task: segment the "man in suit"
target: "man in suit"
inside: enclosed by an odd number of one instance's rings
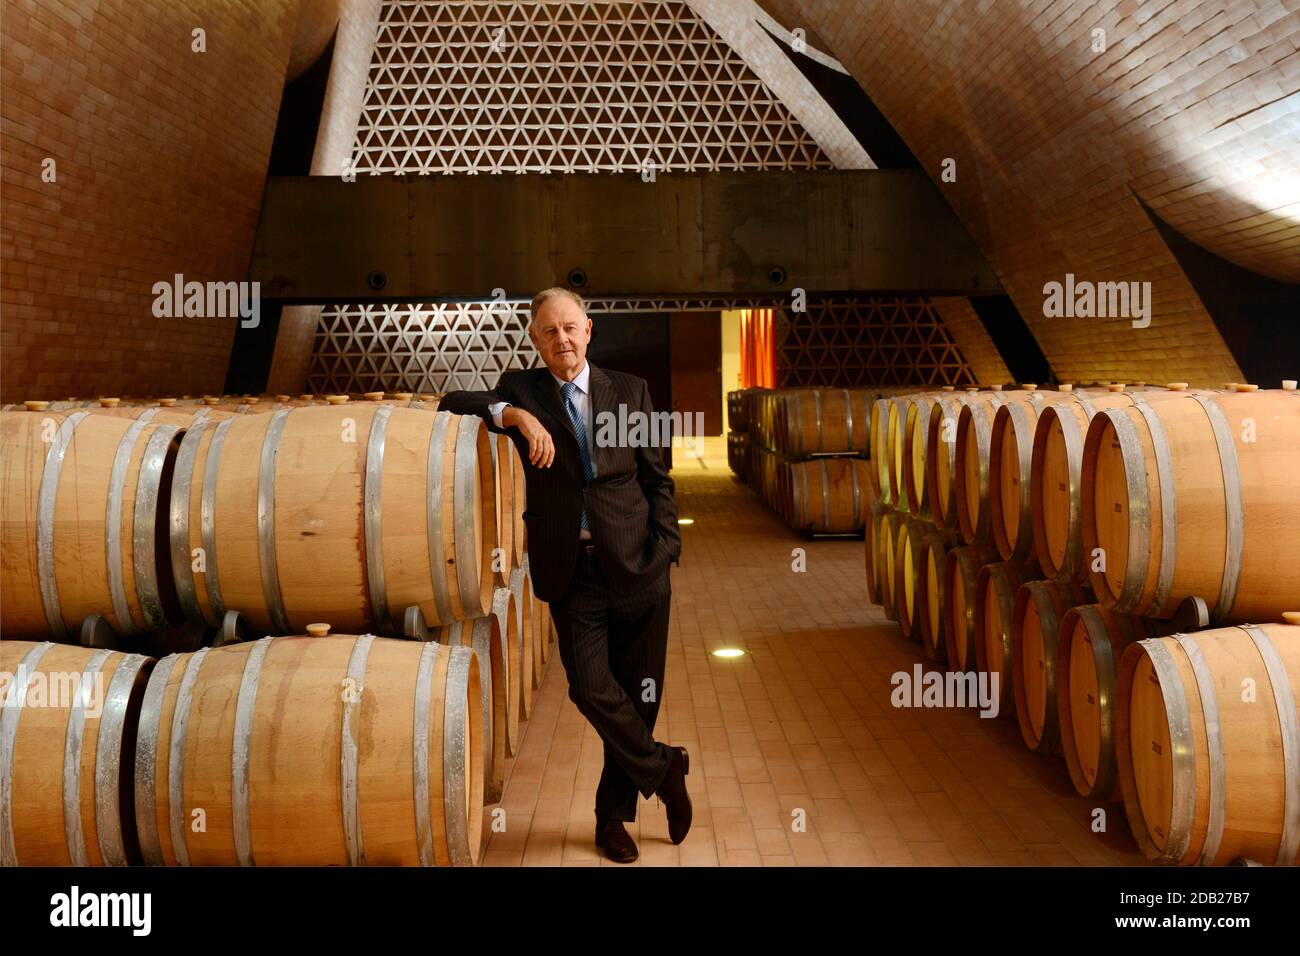
[[[524,514],[533,587],[538,597],[549,603],[572,700],[604,741],[604,766],[596,796],[596,844],[613,860],[630,863],[639,853],[624,824],[635,819],[638,795],[657,794],[665,804],[672,843],[681,843],[691,825],[692,809],[684,778],[690,765],[686,749],[658,743],[652,735],[663,690],[670,601],[670,563],[678,563],[681,545],[673,483],[664,466],[661,449],[651,441],[604,440],[615,423],[638,411],[654,421],[647,383],[639,377],[594,366],[585,358],[593,327],[580,297],[566,288],[550,288],[532,301],[529,334],[546,367],[503,372],[495,391],[453,391],[442,398],[439,409],[478,416],[513,440],[525,462],[527,505]]]

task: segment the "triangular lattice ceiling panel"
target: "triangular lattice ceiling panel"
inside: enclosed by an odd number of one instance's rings
[[[384,0],[352,161],[359,174],[439,174],[444,175],[635,172],[651,161],[659,171],[829,169],[833,164],[788,110],[689,5],[679,0],[566,2],[550,0]],[[501,370],[542,364],[527,336],[527,305],[487,304],[331,306],[323,310],[309,375],[309,387],[321,391],[484,389],[494,386]],[[748,307],[777,304],[767,300],[687,302],[670,299],[641,304],[647,310]],[[857,376],[854,352],[841,340],[827,356],[826,375]],[[627,311],[632,302],[593,301],[591,312]],[[817,347],[788,372],[791,380],[806,378]],[[940,324],[938,353],[954,347]],[[832,316],[828,320],[850,335],[852,326]],[[815,307],[804,321],[820,316],[826,307]]]

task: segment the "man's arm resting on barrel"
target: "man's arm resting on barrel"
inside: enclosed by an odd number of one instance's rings
[[[535,416],[526,410],[509,403],[514,391],[512,376],[506,372],[499,381],[496,391],[455,391],[447,393],[440,402],[439,409],[462,415],[476,415],[485,421],[490,431],[504,433],[514,426],[528,443],[528,461],[539,467],[550,467],[554,458],[554,444],[550,435]]]

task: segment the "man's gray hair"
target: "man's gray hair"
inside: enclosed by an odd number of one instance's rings
[[[564,297],[575,303],[582,311],[585,317],[587,313],[587,304],[580,295],[565,287],[551,287],[538,293],[533,297],[530,307],[531,317],[535,317],[540,307],[546,302],[553,298]]]

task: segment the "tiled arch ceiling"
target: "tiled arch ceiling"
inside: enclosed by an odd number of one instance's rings
[[[1239,379],[1241,371],[1193,286],[1141,207],[1143,202],[1188,240],[1246,269],[1294,284],[1300,278],[1300,12],[1290,0],[1151,0],[1035,0],[975,3],[970,0],[858,3],[853,0],[756,0],[780,25],[803,28],[851,71],[935,179],[945,158],[956,158],[959,178],[941,186],[1062,379],[1171,377],[1204,385]],[[1043,285],[1069,274],[1098,281],[1152,281],[1152,324],[1138,336],[1125,326],[1052,321],[1042,317]]]
[[[733,49],[686,2],[516,2],[385,0],[352,159],[358,173],[447,175],[635,172],[652,159],[659,171],[829,169],[838,165]],[[527,304],[365,305],[327,307],[322,313],[308,378],[311,387],[321,391],[420,390],[491,387],[501,370],[541,364],[527,337]],[[883,315],[900,315],[909,332],[891,364],[890,381],[905,384],[969,381],[970,372],[942,321],[917,323],[914,316],[935,315],[926,300],[909,300],[906,311],[892,307],[880,309],[858,300],[833,312],[834,300],[813,300],[808,315],[782,325],[784,356],[804,356],[786,371],[790,382],[816,379],[802,337],[823,319],[841,332],[856,319],[878,325]],[[849,348],[825,359],[829,368],[850,371],[846,385],[870,384],[865,370],[878,367]],[[733,301],[661,300],[654,308],[727,308]],[[633,303],[597,300],[592,313],[618,311]],[[830,148],[843,164],[854,152],[831,137]]]

